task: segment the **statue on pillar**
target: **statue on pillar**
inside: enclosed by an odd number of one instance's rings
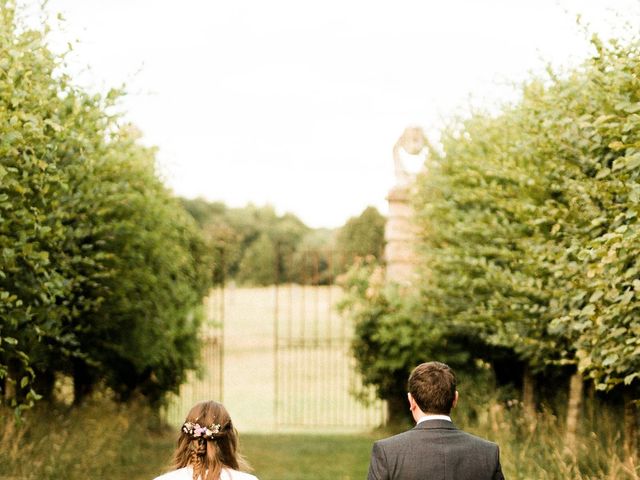
[[[419,170],[423,168],[425,155],[421,155],[426,145],[426,140],[422,129],[418,127],[407,127],[393,147],[393,156],[396,181],[395,185],[390,191],[387,198],[389,205],[388,216],[385,231],[386,245],[385,249],[386,271],[387,280],[408,286],[414,280],[416,260],[414,252],[415,236],[415,228],[413,224],[413,212],[409,195],[410,188]],[[410,163],[412,168],[407,168],[406,162]]]
[[[419,127],[407,127],[393,147],[394,168],[396,179],[396,186],[401,187],[408,187],[414,179],[416,173],[422,166],[424,159],[421,153],[424,149],[426,144],[425,137],[423,130]],[[413,168],[408,169],[405,164],[405,160],[411,162]],[[413,158],[407,158],[403,155],[403,151]],[[416,161],[420,163],[416,166]]]

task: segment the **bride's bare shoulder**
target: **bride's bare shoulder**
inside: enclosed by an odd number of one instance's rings
[[[162,475],[155,478],[154,480],[191,480],[192,476],[191,469],[187,467],[186,467],[168,472]]]
[[[255,476],[248,473],[243,472],[229,469],[225,469],[224,471],[228,476],[221,476],[221,480],[259,480]]]
[[[154,480],[192,480],[192,471],[188,466],[177,470],[171,471],[155,478]],[[229,469],[223,469],[220,479],[223,480],[259,480],[255,476],[247,473]]]

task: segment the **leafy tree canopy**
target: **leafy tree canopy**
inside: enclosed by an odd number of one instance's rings
[[[0,388],[5,402],[17,407],[29,405],[40,395],[50,395],[56,373],[73,375],[78,401],[97,384],[107,384],[123,399],[137,391],[158,402],[166,391],[178,388],[187,368],[193,368],[199,351],[197,308],[209,283],[210,260],[200,230],[160,181],[155,171],[155,150],[140,146],[136,129],[123,123],[113,112],[121,92],[114,90],[104,95],[91,94],[75,86],[62,67],[63,56],[52,53],[47,46],[46,33],[21,26],[12,1],[1,0],[0,9],[0,239]]]

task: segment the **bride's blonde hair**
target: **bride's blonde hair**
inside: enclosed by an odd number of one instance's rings
[[[183,428],[179,437],[173,460],[173,469],[189,466],[193,467],[193,480],[219,480],[222,468],[226,467],[236,470],[246,470],[248,466],[242,457],[237,453],[238,439],[238,434],[225,407],[220,403],[212,401],[205,401],[193,406],[186,417],[185,424],[197,424],[203,427],[208,427],[216,424],[215,432],[205,438],[201,436],[194,436]]]

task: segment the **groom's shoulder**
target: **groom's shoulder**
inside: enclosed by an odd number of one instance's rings
[[[499,448],[497,444],[486,439],[475,435],[454,427],[446,430],[434,430],[414,428],[395,435],[378,440],[374,443],[379,447],[384,449],[401,447],[412,443],[418,439],[415,437],[421,437],[424,435],[436,435],[440,436],[444,434],[456,443],[464,443],[483,450],[491,450]]]
[[[411,429],[385,438],[380,439],[375,442],[374,443],[380,447],[384,447],[383,448],[406,444],[406,443],[411,441],[415,435],[415,429]]]
[[[498,449],[498,445],[495,443],[485,438],[460,430],[458,430],[467,443],[472,444],[476,447],[485,449],[490,450]]]

